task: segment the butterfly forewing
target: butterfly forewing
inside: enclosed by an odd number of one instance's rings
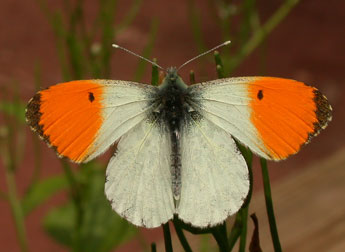
[[[146,119],[152,108],[151,104],[152,102],[152,96],[157,92],[157,88],[149,85],[125,81],[99,81],[104,85],[103,106],[102,114],[103,122],[93,144],[90,149],[90,153],[88,157],[85,161],[91,160],[102,153],[111,145],[123,135],[131,129],[135,127],[138,123]]]
[[[30,101],[27,107],[26,116],[28,122],[32,129],[36,131],[45,141],[55,149],[60,156],[64,156],[75,162],[85,162],[90,160],[102,153],[121,136],[136,125],[145,118],[150,106],[150,95],[156,91],[156,88],[148,85],[122,81],[94,80],[86,80],[82,81],[74,81],[55,85],[39,92]]]
[[[292,80],[278,78],[260,77],[245,77],[243,78],[234,78],[222,79],[194,85],[189,88],[189,92],[193,95],[195,109],[201,110],[205,117],[232,135],[248,147],[257,154],[267,159],[272,159],[276,160],[283,159],[299,151],[304,144],[309,142],[310,138],[318,134],[321,129],[326,127],[329,120],[331,120],[331,108],[326,98],[318,92],[315,88],[308,86],[303,83]]]

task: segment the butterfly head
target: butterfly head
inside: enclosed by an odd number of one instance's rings
[[[166,77],[167,78],[171,81],[176,81],[178,78],[179,77],[177,73],[177,68],[175,67],[169,67],[166,71],[167,74]]]
[[[182,78],[178,75],[176,67],[169,67],[166,71],[166,75],[162,83],[159,88],[162,90],[171,89],[171,88],[176,89],[184,90],[188,87],[187,86],[183,81]]]

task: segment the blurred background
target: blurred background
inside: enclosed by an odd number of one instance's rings
[[[333,108],[333,119],[328,128],[317,137],[297,155],[279,163],[268,162],[279,234],[284,251],[344,251],[345,247],[345,99],[344,70],[345,56],[344,16],[345,2],[334,0],[268,0],[264,1],[246,0],[180,0],[170,1],[116,0],[54,0],[42,0],[22,1],[0,0],[0,146],[0,237],[1,251],[150,251],[150,244],[155,241],[158,252],[164,249],[161,228],[151,230],[136,228],[119,218],[110,208],[103,194],[105,166],[112,152],[108,152],[98,160],[79,167],[60,160],[25,124],[24,113],[26,103],[38,90],[60,82],[77,79],[104,78],[151,82],[151,66],[122,51],[111,48],[111,43],[115,42],[148,58],[155,58],[162,67],[178,66],[187,60],[212,47],[230,39],[231,45],[220,50],[226,76],[240,76],[261,75],[282,77],[295,79],[316,87],[327,96]],[[261,171],[256,157],[253,168],[254,178],[254,192],[249,213],[256,213],[259,220],[261,244],[263,251],[273,251],[262,193]],[[179,72],[182,77],[189,84],[189,71],[194,69],[196,82],[217,79],[216,65],[211,54],[188,65]],[[195,251],[217,251],[213,238],[206,235],[186,235]],[[182,251],[181,247],[173,232],[173,243],[176,251]],[[248,238],[252,235],[253,224],[248,220]]]

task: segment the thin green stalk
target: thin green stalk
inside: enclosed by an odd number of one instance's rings
[[[228,244],[227,231],[226,221],[224,221],[221,225],[220,223],[219,229],[222,234],[223,234],[224,238],[225,240],[226,238],[226,241]]]
[[[242,17],[240,30],[238,38],[239,42],[238,44],[241,44],[246,43],[244,42],[248,40],[248,37],[252,29],[252,19],[256,11],[255,8],[255,4],[256,0],[245,0],[244,2],[243,0],[241,7],[240,7],[242,10]]]
[[[168,221],[167,223],[166,223],[162,225],[163,229],[164,239],[165,247],[165,251],[168,252],[173,252],[171,236],[170,232],[169,223]]]
[[[218,227],[216,227],[212,230],[212,234],[216,241],[218,245],[219,249],[220,252],[225,252],[229,251],[229,246],[228,242],[227,237],[224,237],[223,233],[221,233]]]
[[[71,197],[73,202],[76,209],[75,235],[73,245],[73,250],[77,252],[77,251],[81,251],[81,229],[83,221],[84,214],[84,210],[82,206],[81,198],[81,194],[79,188],[79,186],[74,174],[66,160],[62,159],[61,161],[67,180],[68,180],[71,192]]]
[[[206,48],[202,35],[201,24],[201,21],[200,14],[195,6],[195,4],[194,0],[188,0],[188,16],[190,19],[191,27],[193,35],[199,51],[200,53],[206,51],[207,46]]]
[[[185,252],[192,252],[192,250],[183,232],[183,231],[177,222],[173,222],[174,224],[174,228],[175,226],[176,233]]]
[[[156,244],[155,243],[151,243],[151,252],[156,252],[157,251],[156,248]]]
[[[17,196],[16,188],[15,175],[13,169],[12,169],[8,167],[5,170],[6,179],[8,190],[8,198],[10,205],[15,224],[18,239],[21,250],[22,251],[28,251],[28,246],[25,228],[24,217],[20,202]]]
[[[215,51],[214,53],[214,57],[216,65],[216,67],[218,78],[224,78],[225,76],[223,64],[218,51]]]
[[[253,154],[249,149],[244,147],[241,145],[239,146],[241,146],[246,150],[246,154],[245,158],[247,165],[248,169],[249,181],[250,185],[249,189],[248,194],[245,201],[242,206],[242,208],[247,208],[251,200],[253,189],[253,175],[252,166]]]
[[[2,156],[5,173],[5,177],[7,185],[8,191],[7,198],[9,202],[12,214],[14,219],[16,231],[20,248],[21,248],[21,251],[28,251],[28,245],[25,228],[24,216],[21,204],[17,194],[15,178],[15,164],[11,158],[10,152],[11,152],[9,143],[2,143],[0,147],[1,155]],[[9,132],[7,140],[14,141],[14,134]],[[7,128],[8,131],[12,131],[10,124]]]
[[[22,161],[24,154],[26,136],[25,132],[23,128],[25,124],[21,123],[24,122],[24,121],[22,117],[18,121],[18,116],[14,116],[13,120],[8,121],[12,124],[10,125],[11,129],[10,131],[11,131],[13,135],[10,142],[11,147],[12,147],[10,155],[11,155],[11,159],[15,164],[14,168],[17,168],[19,163]],[[18,104],[21,104],[21,99],[19,93],[19,87],[18,82],[14,82],[12,85],[13,89],[13,100],[12,102],[17,105],[13,107],[13,115],[24,115],[25,114],[21,114],[23,109],[18,106]]]
[[[100,1],[100,18],[99,16],[100,23],[100,27],[102,27],[101,38],[101,61],[100,60],[101,65],[102,77],[109,77],[111,69],[110,68],[110,64],[112,52],[111,44],[114,42],[114,23],[115,15],[117,8],[117,1],[113,0],[108,1]]]
[[[142,4],[143,0],[134,0],[131,7],[127,13],[127,14],[123,19],[119,25],[117,25],[115,32],[117,34],[121,32],[125,29],[132,23],[134,19],[137,15],[139,11]]]
[[[63,18],[62,16],[62,12],[58,10],[54,10],[54,13],[53,11],[49,9],[48,4],[46,0],[36,0],[37,3],[45,15],[47,20],[49,21],[52,28],[55,36],[56,38],[56,47],[61,68],[63,79],[66,81],[71,79],[71,73],[67,63],[66,46],[65,40],[67,32],[64,26]],[[68,3],[70,2],[68,1],[64,1]]]
[[[232,39],[232,35],[233,25],[232,18],[235,14],[237,9],[232,1],[220,1],[208,0],[208,6],[209,12],[217,23],[221,33],[223,41],[233,40]],[[230,55],[230,47],[225,47],[223,50],[224,55]]]
[[[51,25],[55,34],[56,38],[56,47],[60,64],[61,68],[61,72],[64,80],[66,81],[71,79],[72,74],[70,69],[69,69],[67,53],[66,54],[67,47],[65,42],[67,34],[67,32],[64,26],[63,22],[63,18],[61,13],[57,11],[57,12],[53,13],[49,18],[51,22]]]
[[[77,0],[71,11],[68,15],[69,19],[67,37],[66,35],[65,41],[67,45],[67,50],[69,57],[69,61],[71,65],[71,69],[73,74],[73,79],[81,79],[85,74],[85,70],[86,66],[85,63],[86,61],[84,56],[83,49],[85,43],[80,37],[78,30],[79,25],[82,23],[83,13],[83,4],[84,0]]]
[[[275,27],[280,23],[299,2],[301,0],[286,0],[281,6],[269,19],[261,28],[257,30],[254,34],[243,47],[241,47],[236,56],[232,60],[230,67],[230,73],[250,54],[264,41],[268,34],[272,32]]]
[[[195,74],[193,70],[191,70],[189,76],[190,84],[195,84],[196,83],[195,78]]]
[[[150,32],[149,38],[147,44],[144,49],[142,53],[142,56],[148,59],[152,52],[154,43],[156,39],[156,36],[158,31],[159,23],[157,18],[154,18],[151,23]],[[136,81],[140,81],[145,71],[145,67],[147,63],[146,61],[142,60],[140,60],[137,67],[135,74],[134,80]]]
[[[279,252],[282,251],[281,247],[278,233],[275,218],[271,193],[270,183],[268,170],[267,167],[267,161],[261,157],[260,161],[262,172],[263,181],[265,198],[266,206],[267,213],[269,221],[271,235],[274,248],[275,252]]]
[[[4,200],[8,200],[8,196],[5,192],[1,191],[0,192],[0,198]]]
[[[240,237],[240,241],[239,252],[244,252],[246,247],[247,228],[248,212],[248,204],[246,207],[241,209],[242,219],[242,224]]]
[[[242,222],[242,215],[239,211],[236,215],[235,223],[234,223],[232,228],[230,232],[229,239],[228,237],[229,245],[229,251],[232,251],[233,248],[241,234]]]

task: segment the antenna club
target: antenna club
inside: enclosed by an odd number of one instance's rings
[[[112,44],[112,47],[117,48],[119,48],[119,45],[115,44]]]
[[[228,45],[232,42],[229,40],[227,41],[226,42],[225,40],[224,45]]]

